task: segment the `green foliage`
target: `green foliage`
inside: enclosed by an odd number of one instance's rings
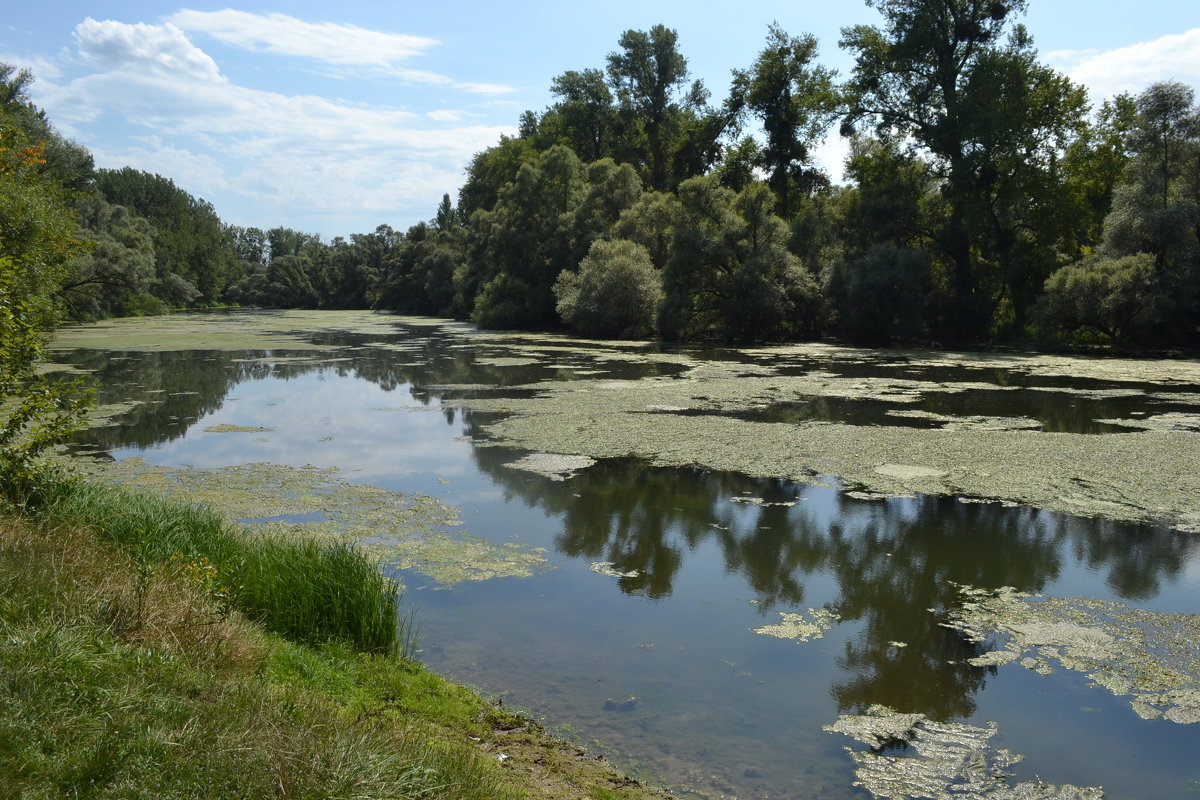
[[[522,166],[514,181],[504,187],[494,210],[477,214],[472,223],[482,229],[480,251],[488,272],[479,295],[475,298],[473,318],[486,327],[542,327],[555,324],[556,318],[552,286],[561,271],[577,266],[572,261],[571,232],[576,212],[586,193],[586,173],[583,165],[569,148],[559,145],[545,152],[534,162]]]
[[[1131,139],[1135,152],[1126,165],[1122,179],[1114,191],[1112,208],[1105,220],[1103,254],[1113,257],[1150,253],[1154,260],[1154,279],[1161,301],[1155,314],[1162,339],[1196,341],[1200,334],[1200,111],[1191,88],[1178,83],[1158,83],[1148,88],[1136,100],[1137,115]]]
[[[1080,228],[1083,232],[1081,246],[1094,249],[1103,239],[1102,227],[1105,217],[1111,208],[1114,190],[1133,151],[1132,133],[1136,122],[1137,112],[1134,97],[1124,93],[1104,101],[1094,118],[1081,128],[1077,137],[1069,145],[1063,159],[1063,168],[1071,188],[1078,196],[1086,215]]]
[[[153,293],[171,305],[188,305],[194,302],[211,304],[221,299],[226,288],[238,278],[239,260],[228,228],[222,224],[211,204],[182,190],[169,178],[125,167],[117,170],[102,169],[97,172],[96,185],[110,204],[123,206],[150,221],[153,231],[156,282],[152,288]]]
[[[922,0],[876,0],[886,23],[882,29],[862,25],[844,30],[842,44],[856,53],[856,67],[847,88],[849,101],[848,128],[868,119],[881,139],[908,136],[926,150],[943,179],[941,190],[948,206],[932,238],[935,266],[948,290],[941,303],[939,334],[954,340],[983,334],[994,310],[1003,302],[1017,328],[1044,278],[1058,261],[1058,250],[1073,247],[1080,216],[1070,205],[1074,199],[1058,166],[1062,151],[1081,124],[1086,101],[1082,90],[1038,62],[1026,30],[1010,21],[1025,8],[1024,0],[926,2]]]
[[[111,205],[97,192],[92,191],[79,197],[74,204],[80,227],[79,236],[88,243],[88,248],[68,263],[69,272],[59,293],[72,319],[83,320],[134,313],[136,305],[144,313],[147,306],[143,301],[134,302],[134,298],[147,294],[154,283],[154,248],[152,238],[153,231],[148,221],[132,214],[124,207]]]
[[[777,212],[787,219],[794,211],[797,195],[804,195],[823,183],[823,176],[811,166],[811,152],[833,120],[839,101],[833,83],[834,71],[812,64],[817,52],[817,39],[812,36],[790,37],[776,22],[769,25],[766,46],[749,70],[735,70],[731,92],[731,104],[736,108],[745,108],[762,121],[767,140],[759,155],[758,164],[769,172],[768,182],[778,199]]]
[[[786,224],[772,212],[776,199],[766,186],[756,183],[737,195],[713,177],[691,179],[680,186],[681,217],[674,234],[671,257],[664,271],[664,299],[658,325],[666,338],[683,340],[704,339],[738,342],[778,339],[810,333],[816,320],[816,282],[787,248],[789,234]]]
[[[41,146],[40,159],[36,169],[39,176],[46,181],[63,187],[70,191],[83,190],[89,186],[94,176],[94,167],[91,154],[82,146],[66,139],[51,125],[44,112],[31,101],[27,91],[35,76],[28,70],[16,68],[12,65],[0,61],[0,110],[8,123],[19,129],[27,140]]]
[[[90,400],[77,385],[54,385],[38,370],[47,331],[57,322],[59,312],[52,299],[64,282],[68,260],[80,251],[80,241],[75,237],[76,225],[67,206],[67,195],[49,172],[42,172],[44,146],[31,143],[11,121],[9,111],[0,111],[0,495],[7,501],[22,506],[50,471],[36,460],[43,451],[80,427],[82,414]],[[4,85],[11,98],[12,85]]]
[[[46,328],[54,316],[49,299],[64,280],[67,260],[80,251],[76,224],[69,207],[69,195],[61,186],[38,169],[45,163],[43,144],[29,140],[21,130],[12,124],[8,114],[0,112],[0,255],[20,265],[21,269],[10,277],[12,290],[22,298],[39,298],[41,302],[28,310],[39,315],[38,325]]]
[[[1154,256],[1145,253],[1120,258],[1092,257],[1066,266],[1053,273],[1046,282],[1039,321],[1045,336],[1060,333],[1070,336],[1085,328],[1098,332],[1113,342],[1126,338],[1139,325],[1151,321],[1144,318],[1161,304],[1161,298],[1156,297],[1157,291],[1154,270]]]
[[[466,219],[478,211],[490,211],[495,205],[503,188],[515,179],[522,166],[536,159],[540,155],[528,139],[503,136],[497,145],[475,154],[467,168],[467,178],[459,192],[459,211]]]
[[[655,268],[645,247],[627,240],[597,240],[592,246],[587,256],[581,261],[578,272],[563,271],[554,286],[558,314],[569,328],[584,335],[613,338],[644,338],[654,334],[655,317],[662,292],[660,275]]]
[[[645,248],[656,268],[663,269],[669,260],[672,244],[682,211],[679,200],[674,194],[650,191],[643,194],[628,208],[622,211],[613,230],[614,237],[636,242]]]
[[[559,100],[543,114],[537,124],[539,136],[553,144],[565,144],[588,162],[615,155],[618,120],[612,92],[606,83],[604,73],[597,69],[586,69],[581,71],[570,70],[552,79],[551,92]]]
[[[267,634],[221,606],[210,590],[205,563],[177,561],[150,572],[73,526],[48,530],[0,519],[0,635],[6,643],[0,655],[0,797],[42,799],[65,797],[249,798],[273,796],[337,798],[461,798],[522,796],[502,784],[499,768],[476,757],[466,735],[486,735],[470,718],[484,711],[485,703],[406,660],[356,654],[344,646],[303,648]],[[325,689],[311,677],[337,671],[338,685]],[[387,707],[403,702],[408,714],[388,714]]]
[[[36,370],[44,344],[44,334],[41,325],[47,315],[45,298],[27,293],[20,277],[21,271],[9,256],[0,256],[0,496],[10,503],[21,507],[53,471],[36,460],[39,455],[71,433],[82,427],[82,416],[91,398],[77,385],[54,385]]]
[[[925,299],[928,289],[929,260],[924,252],[906,248],[899,248],[891,242],[881,242],[872,246],[859,258],[837,264],[825,278],[825,289],[829,302],[835,307],[835,327],[849,340],[857,344],[880,345],[896,340],[912,340],[921,333]]]

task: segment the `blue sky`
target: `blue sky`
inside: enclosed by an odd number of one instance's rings
[[[62,132],[91,149],[100,167],[132,166],[171,177],[183,188],[212,202],[225,222],[266,228],[281,225],[330,237],[370,231],[382,223],[401,229],[432,215],[444,191],[455,197],[469,157],[514,130],[520,111],[548,106],[550,79],[569,69],[602,68],[622,31],[664,24],[675,29],[694,78],[702,78],[718,103],[728,91],[730,69],[749,67],[762,45],[768,23],[778,21],[790,34],[813,33],[821,42],[821,63],[848,75],[853,63],[836,45],[841,27],[880,21],[877,13],[861,2],[797,2],[711,3],[704,0],[498,3],[461,0],[455,3],[271,2],[230,7],[227,3],[66,2],[13,4],[0,23],[0,60],[32,69],[37,78],[31,94]],[[1193,0],[1031,0],[1024,19],[1044,60],[1088,87],[1094,102],[1119,91],[1138,91],[1154,80],[1177,79],[1200,88],[1200,14]],[[834,135],[819,154],[832,174],[839,175],[843,145]]]

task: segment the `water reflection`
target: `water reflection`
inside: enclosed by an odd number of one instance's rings
[[[560,517],[563,527],[554,544],[564,555],[612,563],[617,571],[638,574],[618,580],[620,591],[660,600],[668,597],[687,554],[710,542],[721,552],[725,573],[739,575],[764,616],[773,608],[802,608],[807,601],[805,587],[818,572],[835,576],[838,593],[824,603],[845,621],[862,623],[837,660],[844,673],[831,687],[840,712],[861,713],[876,702],[945,720],[969,718],[975,711],[973,695],[982,688],[989,672],[965,663],[985,649],[934,623],[937,614],[957,601],[959,585],[986,587],[1012,586],[1023,592],[1041,592],[1061,578],[1068,558],[1086,564],[1090,571],[1107,574],[1106,585],[1122,600],[1143,600],[1156,594],[1162,582],[1176,580],[1200,546],[1195,536],[1037,511],[937,497],[858,500],[829,489],[706,471],[653,468],[633,459],[601,462],[567,482],[550,481],[506,468],[511,452],[485,447],[474,452],[479,468],[515,495]]]

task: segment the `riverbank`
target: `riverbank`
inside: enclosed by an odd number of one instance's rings
[[[342,621],[283,631],[279,611],[254,609],[244,596],[252,579],[245,571],[229,586],[233,564],[211,547],[212,531],[192,537],[193,549],[163,554],[213,518],[202,510],[105,487],[82,485],[31,516],[0,515],[0,771],[6,778],[0,797],[120,796],[221,797],[651,798],[665,796],[623,776],[601,758],[548,734],[536,723],[446,681],[398,652],[409,641],[402,627],[390,646],[356,636],[358,612],[343,610]],[[310,546],[303,570],[311,573],[322,557],[353,561],[354,550]],[[364,574],[356,583],[377,601],[395,596]],[[280,582],[281,600],[317,612]],[[240,555],[259,560],[258,537],[241,533],[249,548]],[[280,554],[264,573],[305,558]],[[167,529],[176,535],[169,543],[160,534]]]

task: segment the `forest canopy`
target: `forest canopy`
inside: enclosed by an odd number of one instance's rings
[[[826,337],[861,343],[979,344],[996,341],[1188,348],[1200,346],[1200,114],[1193,87],[1168,81],[1096,102],[1084,89],[1042,62],[1021,21],[1025,0],[867,0],[881,15],[880,25],[845,28],[838,44],[855,58],[849,75],[820,65],[816,37],[770,22],[755,61],[732,69],[728,96],[718,99],[692,74],[676,31],[664,25],[622,33],[601,63],[575,65],[549,80],[552,104],[522,113],[516,133],[473,155],[458,191],[448,190],[430,219],[400,231],[387,226],[330,241],[283,226],[265,230],[224,224],[213,207],[164,177],[129,168],[96,169],[86,149],[62,137],[28,98],[29,73],[0,64],[0,119],[7,153],[36,147],[44,205],[24,203],[15,184],[5,192],[0,254],[22,265],[50,304],[77,319],[226,304],[264,307],[369,308],[465,318],[490,328],[561,329],[587,335],[737,343]],[[849,141],[843,185],[835,185],[813,159],[815,148],[834,131]]]

